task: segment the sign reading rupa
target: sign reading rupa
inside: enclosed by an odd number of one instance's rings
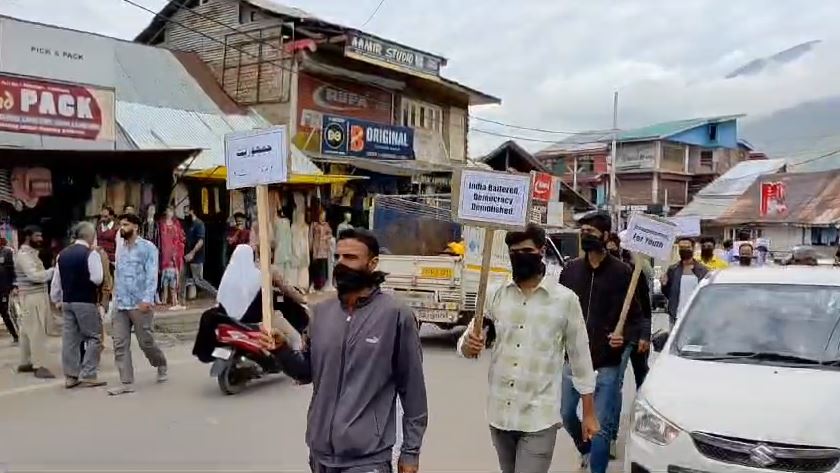
[[[650,256],[657,259],[668,260],[671,256],[672,247],[675,239],[680,231],[678,226],[668,221],[644,214],[633,214],[628,224],[623,245],[628,250]]]
[[[456,183],[454,201],[458,205],[453,208],[455,219],[460,222],[486,227],[509,229],[518,229],[526,226],[528,222],[532,177],[528,174],[516,174],[470,169],[462,169],[453,176]]]

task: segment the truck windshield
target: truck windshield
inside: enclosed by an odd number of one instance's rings
[[[772,364],[802,364],[831,366],[831,362],[838,360],[840,337],[840,288],[827,286],[756,284],[713,284],[701,289],[688,309],[676,336],[674,350],[680,356],[693,358],[721,360],[725,359]]]

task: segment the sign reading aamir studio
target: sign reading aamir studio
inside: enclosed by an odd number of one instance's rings
[[[356,32],[349,33],[345,50],[345,56],[369,62],[386,67],[420,75],[440,76],[440,67],[446,64],[446,59],[393,43],[368,35]]]
[[[322,153],[326,155],[351,156],[378,159],[384,159],[407,160],[414,159],[414,132],[411,128],[381,124],[349,118],[324,115],[322,130]]]
[[[115,128],[114,117],[115,99],[113,90],[5,75],[0,75],[0,131],[55,136],[77,139],[115,141]]]

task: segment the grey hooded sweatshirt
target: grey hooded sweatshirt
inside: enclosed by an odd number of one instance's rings
[[[403,440],[400,461],[409,464],[418,464],[420,448],[428,420],[426,391],[422,365],[422,352],[418,330],[413,313],[390,296],[377,289],[368,297],[359,301],[351,312],[335,298],[314,306],[309,329],[309,339],[302,351],[284,350],[280,356],[285,372],[299,381],[313,384],[313,394],[308,413],[306,440],[313,461],[326,467],[340,468],[390,463],[396,434],[396,398],[399,394],[403,410]]]

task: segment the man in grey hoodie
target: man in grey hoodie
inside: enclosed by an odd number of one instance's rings
[[[399,473],[417,473],[419,465],[419,453],[428,418],[426,392],[422,364],[422,352],[417,325],[412,311],[378,288],[384,278],[382,273],[376,271],[380,247],[374,235],[364,229],[350,229],[339,234],[336,253],[338,258],[334,276],[338,297],[316,305],[313,310],[307,339],[301,351],[292,350],[281,333],[276,329],[264,335],[263,343],[266,348],[282,346],[280,358],[286,372],[301,383],[313,383],[313,394],[308,413],[306,442],[310,450],[310,465],[313,473],[387,473],[391,471],[392,450],[396,434],[396,400],[398,395],[404,412],[402,425],[403,439],[398,465]]]

